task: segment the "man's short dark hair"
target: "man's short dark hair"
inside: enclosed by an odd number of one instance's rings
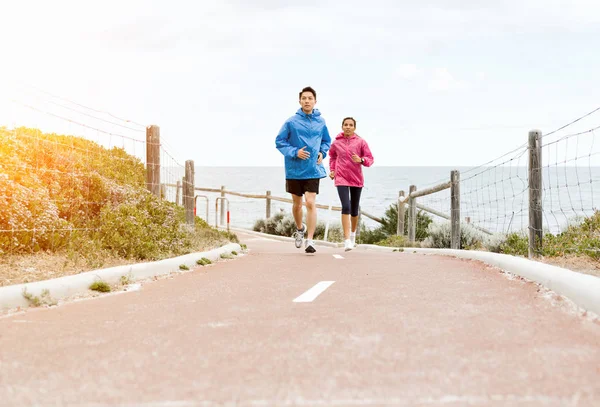
[[[304,87],[299,93],[299,99],[301,98],[302,94],[302,93],[307,92],[311,92],[316,100],[317,96],[316,97],[316,92],[313,88],[309,86],[310,87]]]

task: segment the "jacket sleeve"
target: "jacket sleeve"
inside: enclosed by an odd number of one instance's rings
[[[289,122],[286,121],[280,130],[277,136],[275,141],[276,147],[284,156],[293,158],[297,157],[298,148],[290,144],[289,140],[290,138]]]
[[[324,160],[327,155],[330,149],[331,143],[331,138],[326,124],[324,124],[322,135],[320,150],[319,150],[322,154]]]
[[[330,150],[329,151],[329,166],[330,172],[335,171],[337,158],[336,146],[335,141],[331,146]]]
[[[374,159],[369,147],[366,141],[365,142],[363,138],[362,145],[362,158],[364,159],[364,163],[363,164],[365,167],[369,167],[374,163]]]

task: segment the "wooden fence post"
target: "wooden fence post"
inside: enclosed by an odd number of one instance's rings
[[[181,194],[180,189],[182,184],[181,181],[178,180],[177,182],[176,191],[176,205],[178,205],[179,207],[181,200]]]
[[[194,210],[195,201],[194,196],[195,191],[194,188],[195,184],[194,177],[194,160],[187,160],[185,163],[185,172],[184,197],[186,219],[186,223],[191,226],[194,226],[195,221]]]
[[[159,126],[151,125],[146,128],[146,181],[147,189],[155,196],[160,197],[160,131]]]
[[[397,203],[397,213],[398,217],[397,222],[397,230],[396,235],[400,236],[404,236],[405,213],[405,205],[404,201],[405,191],[399,191],[399,195]]]
[[[529,164],[528,168],[529,204],[529,241],[528,254],[529,258],[537,257],[541,254],[543,233],[543,228],[542,223],[543,219],[542,204],[542,148],[541,144],[542,132],[538,130],[533,130],[529,132]]]
[[[220,225],[224,225],[225,223],[225,207],[224,200],[221,200],[220,215]],[[225,186],[221,186],[221,197],[225,198]]]
[[[451,173],[451,249],[460,249],[461,236],[460,223],[460,174],[458,170],[452,170]]]
[[[411,197],[411,193],[417,190],[417,188],[414,184],[409,187],[409,198],[408,203],[409,207],[408,220],[408,234],[409,242],[415,242],[416,236],[416,223],[417,219],[416,206],[416,198]]]
[[[160,198],[164,200],[165,198],[166,200],[166,194],[167,192],[166,185],[165,183],[161,183],[160,186]]]
[[[271,216],[271,191],[269,190],[265,192],[267,197],[266,200],[266,219],[269,219]]]

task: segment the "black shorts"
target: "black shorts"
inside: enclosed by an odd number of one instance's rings
[[[320,178],[314,179],[286,179],[286,192],[299,196],[303,196],[305,192],[312,192],[318,194],[319,192],[319,186]]]

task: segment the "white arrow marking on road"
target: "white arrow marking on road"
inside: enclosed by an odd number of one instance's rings
[[[344,259],[344,257],[340,255],[336,254],[334,254],[333,257],[337,259]]]
[[[295,302],[311,302],[335,282],[336,281],[323,281],[318,283],[310,289],[292,301]]]

